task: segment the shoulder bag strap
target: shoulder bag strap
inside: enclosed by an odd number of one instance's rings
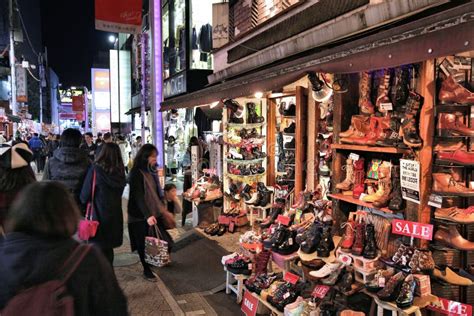
[[[84,258],[90,250],[92,246],[87,244],[79,244],[73,251],[69,257],[68,257],[59,271],[60,271],[61,278],[60,279],[63,284],[67,282],[68,280],[78,267]]]
[[[90,203],[88,203],[86,211],[86,214],[85,219],[88,220],[86,219],[92,220],[92,217],[94,209],[94,201],[96,182],[96,171],[97,170],[93,169],[93,178],[92,182],[91,199]]]

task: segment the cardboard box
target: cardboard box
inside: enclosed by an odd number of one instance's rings
[[[413,275],[417,283],[416,292],[415,290],[415,295],[420,297],[431,294],[431,288],[430,277],[427,275],[415,274]]]

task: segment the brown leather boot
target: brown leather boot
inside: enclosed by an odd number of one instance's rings
[[[458,113],[444,113],[440,115],[439,123],[439,127],[442,136],[465,136],[474,137],[474,129],[467,126],[463,123],[462,118],[462,114]]]
[[[352,246],[352,254],[359,256],[362,254],[364,246],[365,234],[365,223],[357,223],[355,227],[355,240]]]
[[[383,188],[383,194],[373,201],[373,205],[378,208],[385,207],[387,206],[391,196],[391,189],[392,191],[391,184],[391,168],[390,164],[382,163],[382,164],[379,169],[382,176],[382,178],[379,178],[379,183]]]
[[[360,113],[363,114],[367,115],[374,114],[374,107],[370,99],[371,91],[371,74],[368,73],[370,72],[363,72],[360,74],[359,89],[359,103]]]
[[[467,187],[462,183],[456,181],[451,174],[445,173],[433,173],[433,192],[442,195],[450,195],[468,197],[474,196],[474,190]]]
[[[342,138],[344,138],[354,136],[361,137],[365,136],[365,135],[369,130],[369,117],[364,115],[353,115],[351,119],[351,124],[348,130],[345,131],[338,134]]]
[[[340,183],[336,184],[336,189],[339,189],[345,191],[351,191],[354,183],[354,168],[353,161],[352,159],[348,159],[347,158],[345,167],[346,171],[346,178]]]
[[[415,92],[410,91],[406,106],[406,111],[402,123],[399,134],[403,137],[404,144],[408,146],[417,148],[422,146],[422,141],[420,137],[418,132],[419,120],[419,114],[423,101],[423,97]]]
[[[384,69],[383,72],[378,90],[378,93],[376,101],[376,106],[379,112],[384,113],[388,112],[386,110],[382,109],[381,105],[384,103],[391,103],[389,96],[390,75],[390,71],[388,69]]]
[[[450,75],[447,79],[442,82],[441,88],[438,96],[441,103],[448,103],[469,104],[474,104],[474,93],[465,88],[460,84]]]
[[[360,195],[365,192],[365,175],[364,164],[364,160],[365,159],[361,158],[355,162],[354,165],[354,181],[353,198],[359,199]]]
[[[467,149],[466,145],[461,141],[457,142],[441,141],[435,145],[433,149],[435,151],[454,151],[461,150],[466,151]]]
[[[382,118],[373,116],[371,116],[370,119],[369,132],[364,135],[366,136],[362,137],[359,137],[355,136],[347,138],[345,138],[345,140],[349,140],[349,143],[361,145],[367,145],[372,146],[376,145],[376,141],[380,138],[382,131],[380,123]],[[343,141],[341,138],[341,142]]]

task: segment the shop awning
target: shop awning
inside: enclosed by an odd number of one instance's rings
[[[6,114],[7,119],[11,121],[12,122],[16,123],[20,123],[22,120],[19,116],[8,114]]]
[[[336,73],[352,73],[366,70],[393,67],[457,53],[474,49],[474,1],[430,15],[416,15],[394,23],[389,28],[383,27],[314,49],[305,53],[304,56],[297,56],[231,79],[205,88],[201,90],[167,100],[161,103],[161,110],[192,107],[207,104],[224,99],[242,97],[251,95],[258,91],[267,91],[276,90],[305,76],[308,71]]]
[[[136,107],[131,109],[128,111],[124,113],[127,115],[131,115],[136,113],[140,113],[141,111],[141,107]],[[145,111],[150,111],[151,108],[146,106]]]

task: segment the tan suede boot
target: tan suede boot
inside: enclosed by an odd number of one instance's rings
[[[339,133],[339,136],[342,138],[354,136],[359,137],[363,137],[369,130],[369,117],[364,115],[353,115],[351,119],[351,124],[349,128],[349,129],[343,132]]]
[[[345,167],[346,171],[346,178],[340,183],[336,184],[336,189],[339,189],[343,191],[351,191],[354,183],[354,168],[352,159],[348,159],[347,158]]]

